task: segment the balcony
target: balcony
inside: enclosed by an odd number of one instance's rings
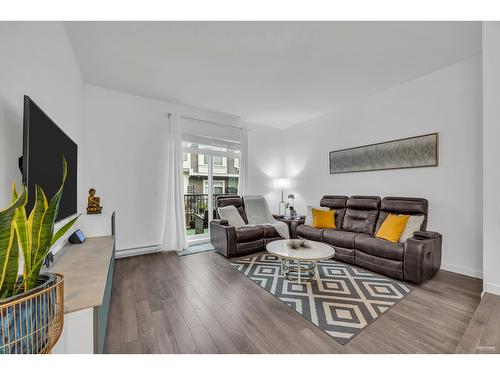
[[[208,194],[184,194],[185,220],[186,228],[186,232],[188,236],[208,234]],[[234,195],[231,193],[224,194],[214,194],[213,197],[212,207],[215,207],[215,200],[217,196],[228,195]],[[214,209],[213,215],[214,219],[216,216],[215,211]]]

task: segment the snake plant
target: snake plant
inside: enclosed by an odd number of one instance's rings
[[[11,202],[10,206],[0,212],[0,298],[4,298],[13,295],[18,275],[18,270],[19,248],[15,231],[14,223],[16,219],[17,209],[26,205],[27,201],[27,192],[24,187],[21,195]],[[15,190],[15,186],[13,183],[12,190]]]
[[[36,287],[41,267],[45,258],[49,252],[52,245],[65,234],[78,218],[78,216],[69,221],[54,234],[54,224],[58,214],[60,201],[67,175],[67,163],[63,157],[63,176],[61,186],[49,202],[40,186],[35,185],[35,204],[28,217],[26,213],[27,195],[26,187],[23,187],[21,194],[17,193],[15,183],[12,185],[11,206],[0,212],[0,298],[10,297],[30,290]],[[18,282],[18,261],[20,252],[22,253],[24,262],[22,282]]]

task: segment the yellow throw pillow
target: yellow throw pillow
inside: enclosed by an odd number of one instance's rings
[[[335,221],[335,215],[334,217],[335,211],[331,210],[326,211],[313,208],[312,209],[313,223],[313,227],[318,228],[336,228]]]
[[[401,215],[389,214],[380,227],[376,234],[376,237],[390,241],[395,243],[399,241],[408,221],[410,215]]]

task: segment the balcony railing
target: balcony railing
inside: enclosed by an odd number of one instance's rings
[[[208,194],[184,194],[185,218],[185,222],[188,235],[201,234],[205,233],[208,228]],[[214,194],[213,197],[212,207],[215,207],[215,200],[218,196],[229,195],[234,195],[231,193],[224,194]],[[213,217],[216,218],[215,209],[214,208]]]

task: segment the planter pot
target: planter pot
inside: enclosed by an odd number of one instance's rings
[[[58,314],[61,309],[57,305],[61,303],[56,284],[62,283],[62,278],[58,275],[50,273],[39,274],[37,285],[34,289],[6,299],[0,300],[0,354],[22,354],[46,352],[49,344],[51,332],[50,331]]]

